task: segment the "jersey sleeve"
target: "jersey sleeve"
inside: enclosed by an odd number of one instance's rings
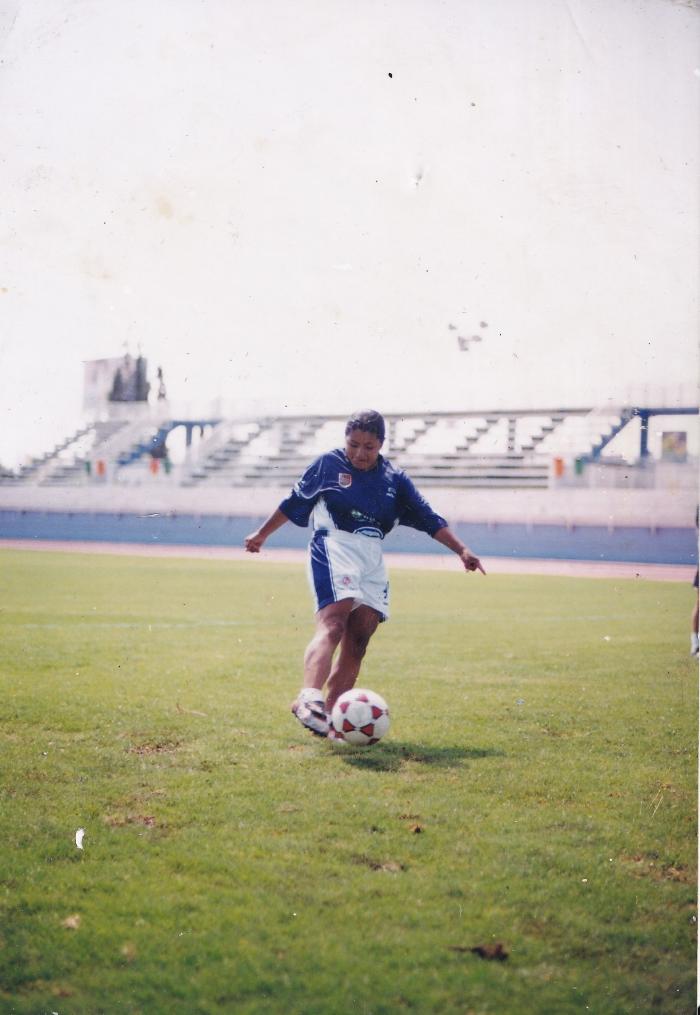
[[[399,487],[399,494],[397,506],[399,510],[398,517],[398,524],[411,527],[427,533],[432,537],[440,529],[447,526],[447,521],[441,516],[434,512],[428,502],[424,499],[411,480],[406,474],[402,472]]]
[[[286,517],[295,524],[301,527],[307,527],[314,506],[324,488],[325,462],[325,456],[321,456],[309,466],[294,486],[289,496],[279,504],[279,508]]]

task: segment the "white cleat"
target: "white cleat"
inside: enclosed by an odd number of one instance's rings
[[[329,724],[325,709],[324,699],[320,691],[313,688],[304,688],[300,693],[291,710],[301,724],[314,734],[321,737],[327,737],[329,733]]]

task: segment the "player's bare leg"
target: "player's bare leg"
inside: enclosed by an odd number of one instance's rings
[[[318,611],[316,615],[316,630],[305,651],[304,660],[304,687],[314,688],[321,690],[329,677],[334,653],[344,635],[353,604],[351,598],[330,604]]]
[[[342,640],[353,603],[351,599],[328,605],[317,612],[315,633],[306,649],[304,657],[304,684],[297,698],[293,703],[291,710],[302,725],[318,736],[326,737],[329,733],[329,725],[322,689],[329,676],[334,652]]]
[[[340,642],[340,648],[329,677],[326,701],[326,709],[329,714],[339,696],[350,689],[355,685],[368,644],[380,621],[380,614],[374,609],[363,604],[353,611],[347,620],[346,626]]]

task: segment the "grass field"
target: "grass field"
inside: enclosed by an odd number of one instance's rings
[[[299,661],[312,627],[303,568],[291,565],[3,551],[2,563],[0,909],[0,1011],[22,1013],[363,1013],[687,1013],[695,1008],[697,667],[687,655],[692,591],[687,584],[398,571],[392,577],[393,620],[377,631],[360,681],[389,699],[393,725],[385,741],[369,750],[339,748],[306,735],[287,712],[299,683]],[[85,828],[84,850],[76,849],[75,831]]]

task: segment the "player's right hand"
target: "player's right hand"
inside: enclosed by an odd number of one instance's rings
[[[485,575],[486,573],[479,558],[470,552],[471,551],[467,547],[460,555],[464,566],[467,571],[474,572],[478,570]]]
[[[245,538],[244,543],[245,549],[247,552],[256,553],[260,552],[260,550],[264,542],[264,539],[259,532],[254,532]]]

